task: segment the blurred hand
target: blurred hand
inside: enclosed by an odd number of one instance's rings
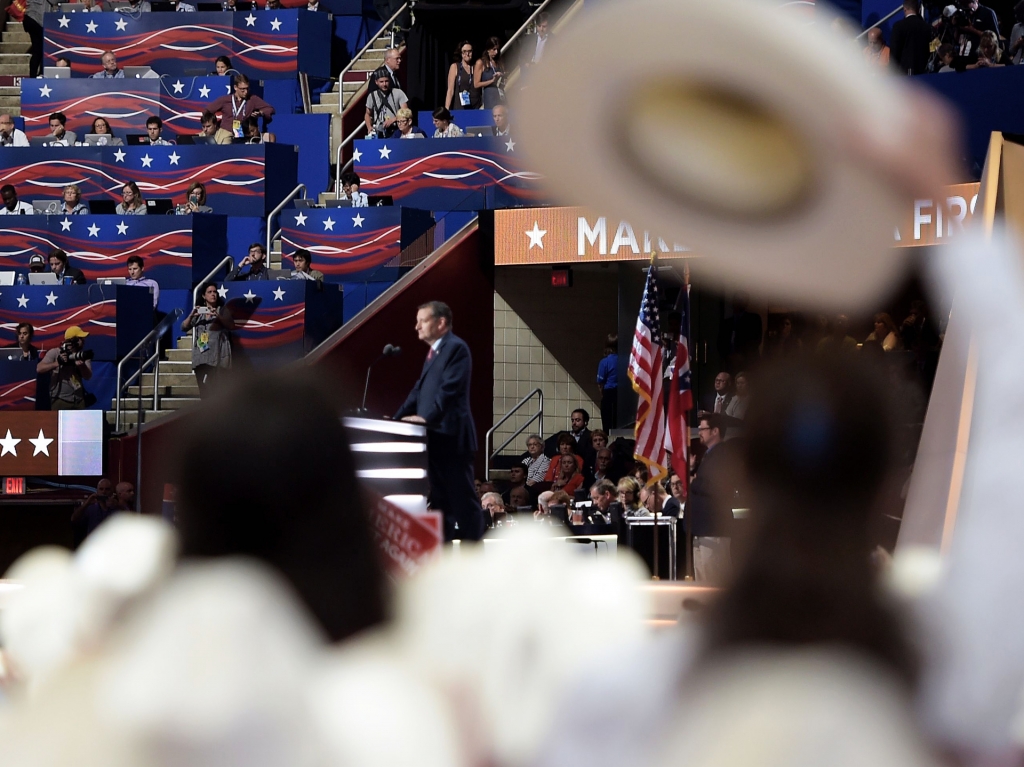
[[[425,424],[426,422],[424,418],[418,415],[410,415],[402,418],[403,421],[421,424]]]

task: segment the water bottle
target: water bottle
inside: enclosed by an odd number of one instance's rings
[[[24,273],[18,273],[17,280],[16,279],[17,285],[25,285],[26,283],[26,279]]]

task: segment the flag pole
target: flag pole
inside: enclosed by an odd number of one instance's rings
[[[660,508],[659,495],[657,491],[657,479],[652,483],[649,475],[648,483],[654,494],[654,502],[652,512],[654,517],[653,528],[653,575],[652,580],[656,581],[660,581],[659,554],[658,519]],[[657,252],[652,250],[650,269],[654,271],[654,279],[657,279]],[[656,415],[664,419],[666,415],[663,407],[661,412]],[[664,371],[663,369],[657,373],[664,378]]]
[[[686,491],[686,499],[682,507],[684,526],[684,551],[686,555],[686,561],[684,565],[684,580],[688,578],[695,582],[693,555],[692,516],[688,509],[690,497],[689,478],[689,466],[686,467],[687,475],[683,478]],[[687,260],[684,264],[684,285],[683,289],[687,294],[687,308],[689,304],[690,272],[689,263]],[[687,457],[689,457],[689,444],[690,438],[689,423],[687,423],[685,437],[687,444]],[[689,338],[687,338],[687,354],[689,354],[690,347]],[[689,326],[686,331],[689,337]]]

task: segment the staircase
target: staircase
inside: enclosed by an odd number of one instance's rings
[[[152,411],[154,378],[154,373],[144,373],[142,377],[141,392],[143,399],[143,422],[148,423],[167,414],[199,402],[199,391],[191,366],[191,334],[178,338],[176,349],[166,350],[166,358],[159,361],[160,371],[159,381],[160,389],[159,411]],[[138,398],[141,386],[136,385],[128,388],[128,392],[122,402],[121,422],[123,428],[134,426],[138,418]],[[114,425],[116,401],[112,400],[107,416],[108,423]]]
[[[29,73],[29,56],[30,39],[20,22],[8,21],[2,35],[0,43],[0,75],[28,77]],[[21,90],[19,86],[2,86],[0,90],[0,113],[4,113],[14,116],[20,115],[20,96]]]

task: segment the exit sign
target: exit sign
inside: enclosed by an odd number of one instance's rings
[[[3,493],[6,495],[25,495],[25,477],[5,477],[3,481]]]
[[[554,267],[551,273],[551,286],[557,288],[571,288],[573,284],[571,267]]]

